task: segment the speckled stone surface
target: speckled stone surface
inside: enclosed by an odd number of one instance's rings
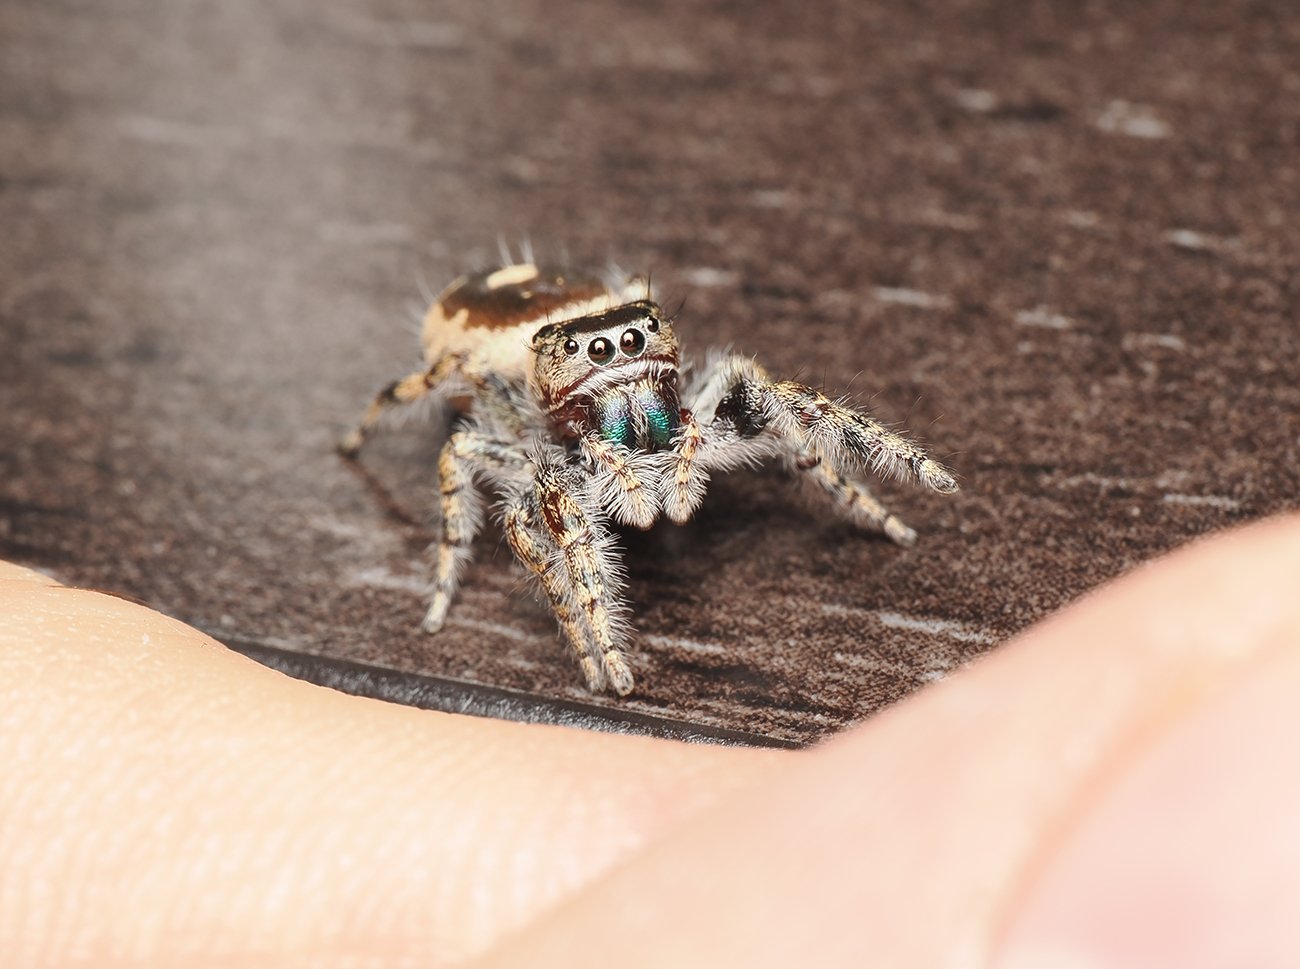
[[[1288,3],[1208,2],[725,3],[333,2],[9,0],[0,22],[0,554],[74,582],[132,595],[222,637],[571,700],[587,698],[549,618],[523,585],[495,528],[485,533],[446,632],[419,634],[437,438],[418,421],[374,442],[358,471],[330,451],[376,387],[414,365],[421,292],[494,260],[498,236],[571,261],[650,270],[665,301],[687,300],[678,326],[689,352],[732,343],[779,373],[855,394],[884,419],[906,423],[964,478],[954,499],[879,489],[923,537],[910,551],[844,529],[773,470],[725,477],[693,524],[625,536],[640,688],[630,699],[594,702],[798,741],[825,735],[940,676],[1097,584],[1195,535],[1300,504],[1300,14]]]

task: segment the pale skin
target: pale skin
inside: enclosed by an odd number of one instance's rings
[[[287,679],[243,659],[184,625],[111,596],[66,589],[19,567],[0,567],[0,946],[7,966],[428,966],[468,960],[478,966],[1039,966],[1295,966],[1300,960],[1300,596],[1300,518],[1257,525],[1183,550],[1089,597],[958,673],[813,751],[785,753],[723,749],[461,718],[352,698]]]

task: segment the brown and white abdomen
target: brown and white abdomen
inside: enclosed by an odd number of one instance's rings
[[[646,296],[646,283],[640,279],[610,280],[591,273],[522,263],[460,277],[439,295],[425,317],[422,338],[425,360],[430,367],[449,355],[461,359],[460,369],[468,374],[494,372],[508,379],[527,380],[532,370],[531,337],[539,327],[605,311],[630,299]]]

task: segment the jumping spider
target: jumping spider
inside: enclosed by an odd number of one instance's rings
[[[851,522],[910,546],[916,533],[890,512],[850,473],[863,469],[904,478],[946,495],[959,488],[953,474],[916,445],[860,411],[851,409],[800,383],[773,379],[750,358],[731,354],[712,361],[695,380],[682,381],[674,323],[652,299],[645,278],[560,270],[524,262],[461,277],[436,298],[423,323],[424,369],[391,383],[376,396],[358,427],[339,444],[344,455],[354,456],[387,409],[433,395],[451,404],[452,431],[438,459],[442,520],[432,599],[421,626],[429,633],[440,631],[483,516],[482,481],[501,497],[504,534],[515,556],[537,578],[593,692],[608,687],[625,696],[635,683],[623,650],[629,630],[611,522],[647,529],[662,515],[679,524],[691,518],[702,501],[710,473],[780,456],[791,470],[815,483]]]

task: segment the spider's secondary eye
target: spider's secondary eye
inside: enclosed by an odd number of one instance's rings
[[[657,333],[660,328],[660,322],[657,318],[651,317],[647,324],[647,329],[652,333]]]
[[[598,364],[602,364],[606,363],[613,357],[615,349],[611,341],[602,337],[593,340],[589,345],[588,350],[588,355],[591,361]]]
[[[579,344],[573,338],[568,338],[563,345],[564,352],[569,355],[573,355],[577,353],[579,349]]]
[[[646,343],[645,336],[639,330],[629,329],[622,334],[620,341],[620,347],[625,356],[634,357],[640,354],[645,347]]]

